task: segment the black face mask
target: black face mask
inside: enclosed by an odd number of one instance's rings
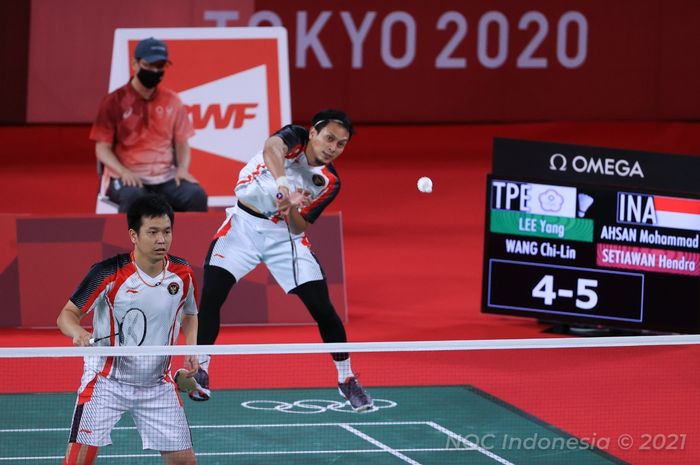
[[[142,68],[140,68],[137,74],[138,79],[144,87],[151,89],[158,85],[162,79],[164,75],[164,71],[153,71]]]

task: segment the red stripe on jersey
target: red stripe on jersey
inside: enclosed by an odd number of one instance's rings
[[[100,374],[105,377],[108,377],[114,362],[114,357],[110,356],[106,358],[105,364]],[[113,342],[114,337],[111,338],[112,342],[112,345],[114,345],[114,340]]]
[[[194,277],[192,269],[189,265],[182,265],[174,263],[171,261],[169,261],[170,266],[169,267],[170,271],[176,274],[182,280],[183,284],[183,294],[180,303],[182,304],[185,300],[188,294],[189,290],[190,283],[192,283],[193,287],[195,303],[198,299],[198,289]]]
[[[177,320],[178,322],[178,317],[183,307],[184,307],[185,299],[183,298],[180,302],[176,310],[176,312],[173,320],[171,326],[169,333],[170,335],[169,345],[176,345],[175,332],[175,327]]]
[[[219,229],[214,236],[213,239],[214,240],[227,234],[230,229],[231,230],[233,217],[231,216]]]
[[[263,169],[267,169],[265,164],[258,164],[254,172],[250,174],[245,178],[237,182],[236,187],[247,184],[251,183],[252,181],[260,175]]]
[[[120,288],[125,282],[132,274],[136,273],[136,269],[135,265],[133,261],[132,261],[126,265],[118,270],[114,282],[114,286],[107,295],[107,301],[113,306],[116,295]]]
[[[311,248],[311,244],[309,239],[305,232],[304,232],[301,242],[301,244],[309,248]]]
[[[183,405],[182,399],[179,394],[177,385],[174,382],[170,376],[168,376],[167,378],[166,376],[166,381],[170,383],[173,388],[175,396],[177,397],[179,405],[182,409]]]
[[[80,405],[84,404],[90,400],[92,396],[97,380],[98,376],[96,375],[86,386],[81,392],[78,397],[78,404]]]
[[[298,158],[301,153],[306,149],[306,144],[300,144],[302,143],[298,144],[292,148],[290,148],[285,156],[286,159],[293,159]]]
[[[325,201],[330,195],[334,190],[337,180],[336,176],[325,166],[322,171],[329,181],[328,185],[322,195],[318,199],[302,210],[301,214],[305,215],[312,210]]]
[[[198,290],[191,266],[187,265],[179,264],[169,261],[169,270],[177,275],[181,280],[183,284],[183,293],[171,325],[170,332],[170,338],[169,345],[175,345],[177,341],[175,339],[175,326],[178,316],[186,301],[191,283],[194,296],[195,305],[198,299]]]
[[[111,274],[106,276],[94,292],[90,294],[82,308],[80,308],[81,313],[86,314],[89,309],[91,309],[95,301],[108,285],[115,277],[115,274]]]

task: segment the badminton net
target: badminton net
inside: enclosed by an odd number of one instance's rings
[[[283,344],[151,347],[31,348],[0,348],[0,369],[7,376],[0,388],[0,464],[60,464],[67,447],[77,402],[88,402],[97,389],[77,395],[86,362],[111,360],[110,371],[118,368],[146,377],[155,370],[174,371],[183,366],[183,355],[210,354],[210,400],[196,403],[180,392],[198,464],[405,464],[422,465],[469,464],[693,464],[700,463],[700,422],[696,421],[700,402],[700,336],[643,336],[624,337],[459,341],[395,342],[338,344]],[[162,464],[158,450],[145,449],[133,416],[126,412],[110,433],[112,445],[100,448],[96,464]],[[352,370],[373,399],[373,410],[358,414],[339,393],[337,369],[329,353],[351,352]],[[139,397],[139,388],[127,379],[119,393],[127,397]],[[167,428],[171,419],[166,412],[154,420],[155,428]]]

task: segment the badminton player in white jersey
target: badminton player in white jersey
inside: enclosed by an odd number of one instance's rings
[[[127,211],[128,232],[135,249],[129,254],[120,254],[94,265],[60,313],[57,322],[60,329],[76,346],[103,345],[175,345],[181,328],[186,344],[196,345],[197,326],[196,285],[192,269],[185,260],[168,254],[172,239],[174,213],[170,205],[160,197],[150,194],[137,199]],[[93,463],[100,447],[111,444],[111,431],[123,414],[129,411],[140,434],[144,449],[158,450],[167,465],[196,465],[190,433],[179,394],[170,374],[170,356],[122,357],[87,356],[74,412],[68,446],[63,465],[89,465]],[[197,356],[186,356],[186,376],[192,376],[199,366]],[[92,312],[94,333],[90,333],[79,325],[80,318]],[[145,319],[123,319],[127,311]]]
[[[264,263],[286,293],[296,294],[303,302],[317,323],[324,343],[341,343],[347,341],[345,329],[330,300],[327,283],[322,269],[311,250],[305,231],[334,199],[340,188],[340,180],[332,162],[343,153],[354,132],[351,121],[343,111],[325,110],[316,114],[309,129],[295,125],[286,125],[266,140],[262,151],[256,154],[241,171],[235,188],[238,204],[227,210],[227,217],[213,239],[205,262],[202,295],[200,306],[198,344],[213,344],[218,334],[220,321],[220,310],[232,286],[260,263]],[[333,357],[338,371],[338,386],[341,394],[357,412],[372,409],[372,400],[353,374],[348,353],[333,353]],[[194,376],[201,388],[189,394],[195,400],[207,400],[209,394],[208,357],[201,357],[198,373]]]

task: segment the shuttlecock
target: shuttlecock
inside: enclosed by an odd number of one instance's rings
[[[420,192],[427,193],[431,193],[432,191],[433,185],[432,180],[428,177],[422,177],[418,179],[417,183],[417,187]]]
[[[578,216],[583,217],[594,201],[593,197],[583,193],[579,193],[578,196]]]

